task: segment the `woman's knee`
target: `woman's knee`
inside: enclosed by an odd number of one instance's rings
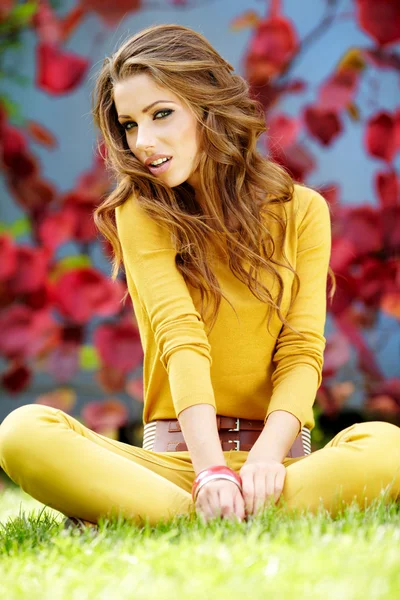
[[[397,498],[400,493],[400,428],[391,423],[380,421],[368,422],[368,429],[372,443],[369,445],[368,466],[368,470],[372,473],[374,472],[376,478],[381,478],[383,483],[393,486],[392,491],[392,495]]]
[[[35,442],[35,434],[43,423],[43,421],[56,420],[57,409],[39,404],[29,404],[20,407],[12,411],[3,421],[0,425],[0,466],[7,472],[6,465],[22,456],[23,458]]]
[[[388,422],[380,421],[372,421],[372,422],[362,424],[368,427],[371,437],[379,443],[379,446],[395,453],[400,457],[400,427]]]

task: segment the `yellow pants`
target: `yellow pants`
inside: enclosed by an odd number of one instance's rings
[[[34,498],[68,516],[81,518],[96,523],[101,516],[117,514],[142,522],[145,518],[153,525],[159,520],[194,511],[191,495],[191,486],[195,476],[188,451],[157,453],[110,439],[94,432],[63,411],[41,405],[31,404],[16,409],[7,416],[0,426],[0,465],[13,481]],[[338,497],[348,505],[354,500],[362,507],[366,507],[384,491],[388,499],[400,499],[400,428],[392,424],[376,421],[355,424],[341,431],[323,448],[304,457],[285,459],[286,477],[282,496],[284,505],[290,509],[306,509],[316,512],[322,505],[334,516]],[[246,460],[248,452],[232,450],[224,453],[229,467],[238,472]]]

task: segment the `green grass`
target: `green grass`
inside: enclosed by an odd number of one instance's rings
[[[281,600],[318,599],[359,600],[400,598],[400,503],[385,504],[381,498],[371,507],[363,511],[354,506],[347,507],[334,519],[321,510],[319,514],[285,515],[275,507],[268,508],[260,516],[243,523],[215,520],[205,525],[198,517],[179,517],[152,527],[145,523],[140,527],[121,519],[102,520],[98,534],[89,529],[83,533],[63,530],[61,514],[43,506],[16,488],[7,488],[0,493],[0,598],[39,600],[123,599],[148,600],[157,599],[224,600],[270,598]]]

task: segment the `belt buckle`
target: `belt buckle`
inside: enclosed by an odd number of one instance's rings
[[[235,445],[234,451],[235,449],[235,451],[239,451],[240,449],[240,440],[231,440],[227,441],[230,443],[234,443]]]
[[[239,431],[239,418],[236,418],[236,423],[235,428],[229,429],[227,430],[230,431]]]

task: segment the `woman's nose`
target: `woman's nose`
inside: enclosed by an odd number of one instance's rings
[[[151,135],[151,133],[147,130],[146,132],[143,128],[142,130],[138,131],[136,141],[136,148],[141,151],[145,151],[147,149],[151,149],[155,148],[154,140]]]

